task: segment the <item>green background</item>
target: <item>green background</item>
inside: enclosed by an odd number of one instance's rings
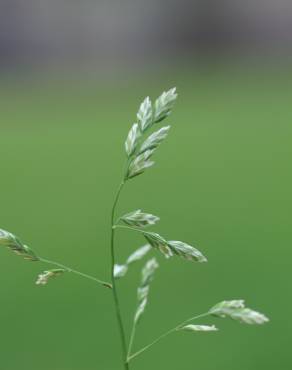
[[[124,158],[123,144],[140,102],[148,94],[155,98],[162,90],[177,85],[180,98],[168,122],[172,125],[171,133],[156,155],[156,166],[126,185],[118,210],[123,213],[139,208],[161,216],[161,223],[152,229],[169,239],[182,240],[197,246],[210,259],[208,264],[189,263],[177,258],[167,261],[157,254],[161,266],[151,287],[150,302],[137,334],[136,350],[182,320],[205,311],[214,304],[224,299],[244,298],[249,306],[268,315],[272,322],[262,327],[245,326],[226,320],[210,319],[200,320],[198,324],[215,323],[221,330],[217,333],[176,333],[133,362],[132,370],[161,369],[206,370],[217,369],[247,370],[291,368],[291,211],[291,127],[291,72],[259,71],[190,70],[182,68],[185,72],[172,71],[131,79],[127,76],[115,82],[56,81],[1,83],[1,228],[14,232],[43,257],[59,261],[104,279],[109,277],[109,216],[114,193],[121,177]],[[0,319],[1,337],[0,368],[4,370],[68,370],[121,369],[119,340],[110,291],[73,275],[66,275],[44,287],[34,285],[37,274],[48,267],[40,263],[27,262],[2,248],[0,289],[1,299]],[[141,264],[136,264],[125,279],[118,282],[126,324],[128,331],[135,306],[135,290],[139,280]],[[117,238],[118,261],[123,262],[129,253],[144,243],[140,236],[121,229]]]

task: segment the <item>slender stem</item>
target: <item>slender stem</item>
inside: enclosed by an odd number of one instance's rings
[[[186,324],[194,320],[204,317],[210,316],[211,314],[210,312],[206,312],[206,313],[201,314],[190,318],[184,321],[175,328],[177,330],[179,329]]]
[[[133,345],[135,337],[136,331],[136,324],[134,321],[130,337],[129,345],[128,350],[127,358],[129,359],[131,355]]]
[[[128,356],[128,360],[129,362],[144,352],[157,343],[161,340],[174,332],[178,330],[186,324],[196,319],[208,316],[211,314],[208,312],[207,312],[188,319],[184,321],[178,325],[171,329],[166,332],[157,338],[152,342],[138,351],[132,355],[130,355]]]
[[[120,228],[132,230],[143,234],[148,234],[152,235],[154,233],[148,232],[144,230],[138,229],[140,228],[133,227],[122,225],[115,224],[114,227],[115,228]]]
[[[72,268],[59,263],[54,261],[49,260],[39,257],[39,260],[44,263],[50,264],[61,268],[67,271],[67,272],[71,272],[78,275],[83,277],[94,281],[108,288],[112,288],[112,285],[109,283],[98,279],[92,276],[79,271]]]
[[[111,218],[111,275],[112,285],[113,289],[112,289],[115,306],[116,315],[119,329],[122,347],[124,369],[129,370],[129,365],[127,359],[127,346],[125,332],[121,313],[118,294],[114,275],[115,255],[114,241],[115,239],[115,229],[114,225],[115,213],[116,207],[122,190],[125,183],[125,181],[122,181],[118,189],[114,202],[112,209]]]
[[[157,338],[152,342],[138,351],[132,355],[131,354],[128,358],[128,361],[130,361],[132,360],[147,350],[154,345],[167,336],[176,330],[175,328],[172,329],[163,334]]]
[[[158,342],[172,333],[178,330],[187,323],[196,319],[210,315],[210,313],[208,312],[188,319],[166,332],[157,338],[152,342],[151,343],[132,355],[131,354],[132,346],[134,341],[136,329],[135,324],[133,326],[130,339],[129,347],[128,351],[127,360],[129,362],[133,359],[138,356]],[[138,228],[117,224],[113,226],[113,229],[118,228],[128,229],[131,230],[144,234],[151,234],[151,233],[144,230],[142,230]]]

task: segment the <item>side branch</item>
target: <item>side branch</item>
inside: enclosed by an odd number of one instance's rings
[[[207,312],[188,319],[184,321],[178,325],[171,329],[166,332],[157,338],[152,342],[138,351],[133,354],[128,356],[128,362],[129,362],[140,355],[144,352],[149,349],[154,345],[169,335],[180,329],[186,324],[190,322],[199,318],[205,317],[211,315],[209,314],[211,313]]]
[[[131,230],[141,233],[145,235],[145,234],[149,234],[151,235],[152,233],[138,228],[124,225],[116,224],[113,227],[114,229],[119,228]]]
[[[53,265],[57,267],[61,268],[67,271],[67,272],[71,272],[75,274],[88,279],[96,282],[104,286],[105,287],[112,289],[112,285],[109,283],[96,278],[92,276],[79,271],[72,268],[64,265],[57,262],[45,259],[41,257],[39,257],[39,261],[40,261],[47,264]]]

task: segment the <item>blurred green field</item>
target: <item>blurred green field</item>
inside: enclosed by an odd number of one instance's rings
[[[168,338],[133,362],[133,369],[232,370],[291,369],[290,343],[292,339],[290,314],[292,301],[291,290],[291,171],[292,97],[291,74],[265,73],[195,73],[191,70],[181,74],[154,76],[133,80],[126,79],[107,84],[81,82],[3,83],[0,91],[1,103],[1,207],[0,220],[1,228],[14,232],[42,256],[65,263],[102,278],[109,277],[109,216],[113,195],[120,179],[124,160],[123,143],[141,100],[147,93],[154,97],[164,89],[177,85],[180,96],[174,112],[168,121],[172,126],[171,134],[156,156],[156,166],[127,185],[119,207],[120,213],[140,208],[161,216],[161,222],[154,229],[169,239],[183,240],[197,245],[209,259],[209,264],[191,264],[176,258],[166,261],[158,255],[161,267],[152,286],[150,303],[137,336],[137,349],[182,320],[201,312],[223,299],[244,298],[250,306],[267,314],[272,321],[264,327],[249,327],[225,320],[204,320],[201,324],[216,323],[221,330],[217,333],[180,333]],[[1,250],[0,314],[1,340],[1,370],[116,370],[120,369],[120,350],[110,291],[74,276],[67,275],[42,288],[34,285],[37,274],[48,266],[37,263],[29,263],[5,250]],[[128,329],[135,306],[135,291],[139,278],[140,265],[136,265],[125,279],[118,283],[123,296],[122,307]],[[121,263],[134,248],[145,243],[140,237],[121,230],[118,235],[117,251]]]

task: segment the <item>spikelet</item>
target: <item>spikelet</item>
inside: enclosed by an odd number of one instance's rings
[[[173,254],[167,242],[163,237],[156,233],[152,232],[146,232],[148,233],[144,233],[144,236],[149,243],[152,247],[157,249],[167,258],[168,258],[174,255]]]
[[[140,125],[142,132],[144,132],[149,128],[151,127],[153,123],[153,119],[152,104],[149,97],[146,97],[139,107],[139,110],[137,114],[137,119]]]
[[[149,136],[144,142],[141,146],[139,153],[143,153],[144,151],[149,150],[157,149],[157,148],[164,140],[167,136],[170,128],[170,126],[164,126],[166,127],[162,127],[160,130],[156,131]]]
[[[263,314],[253,310],[245,307],[244,300],[231,300],[229,301],[223,301],[211,308],[209,312],[214,316],[221,317],[223,318],[228,317],[239,322],[249,324],[264,324],[270,320]]]
[[[165,92],[164,91],[156,101],[155,103],[154,116],[154,122],[159,122],[165,119],[170,114],[174,104],[177,97],[176,88],[173,88]]]
[[[131,226],[140,227],[145,227],[150,225],[154,225],[155,223],[159,221],[159,217],[156,216],[151,214],[145,213],[140,210],[136,210],[136,211],[131,212],[121,217],[121,220],[126,224]]]
[[[138,300],[138,306],[135,315],[134,320],[135,324],[137,324],[141,318],[145,310],[146,304],[147,306],[149,292],[150,288],[150,285],[153,280],[155,271],[159,266],[155,258],[151,258],[146,264],[142,270],[142,277],[141,282],[138,288],[137,294]]]
[[[189,324],[191,325],[187,325],[180,328],[179,330],[195,332],[200,331],[207,332],[218,331],[218,329],[214,326],[216,325],[210,325],[212,326],[206,325],[197,325]]]
[[[138,125],[139,124],[135,123],[130,130],[125,143],[125,149],[128,156],[129,157],[131,157],[134,153],[138,144],[139,137],[141,136],[140,130]]]
[[[139,248],[132,253],[128,258],[125,264],[121,265],[119,264],[115,264],[114,267],[114,277],[117,279],[124,277],[128,271],[130,265],[140,260],[144,257],[145,257],[147,253],[151,250],[151,246],[148,244]]]
[[[207,258],[197,249],[183,242],[179,241],[168,241],[168,245],[171,250],[173,254],[181,257],[185,259],[190,261],[201,262],[207,262]]]
[[[47,270],[38,275],[38,277],[36,281],[36,285],[46,285],[50,279],[54,278],[61,275],[67,271],[64,269],[50,269],[52,270]]]
[[[11,250],[15,253],[23,257],[24,259],[32,261],[38,261],[39,259],[33,251],[33,250],[26,245],[23,244],[16,236],[11,233],[7,231],[3,230],[0,229],[0,245],[4,246]]]

